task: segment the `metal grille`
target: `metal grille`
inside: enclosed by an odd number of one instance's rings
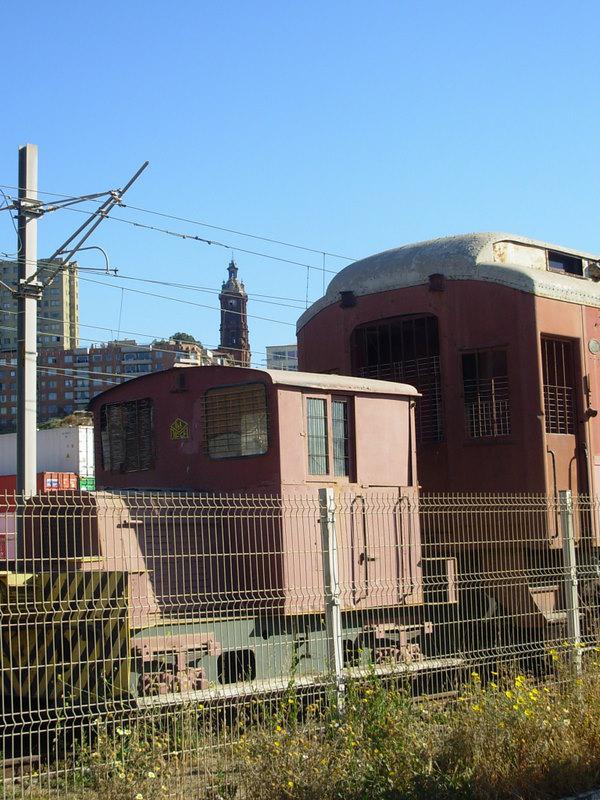
[[[566,675],[552,669],[558,651],[579,670],[582,656],[592,656],[600,643],[600,540],[593,537],[590,519],[600,520],[600,498],[578,497],[569,502],[540,495],[418,495],[413,490],[367,490],[358,493],[327,490],[327,505],[316,491],[290,496],[208,495],[160,492],[86,493],[79,496],[52,492],[30,498],[12,494],[0,495],[0,679],[2,710],[0,725],[1,797],[7,800],[59,797],[246,797],[240,787],[245,767],[238,745],[264,726],[272,753],[287,737],[286,725],[301,726],[330,703],[337,703],[348,685],[366,678],[411,689],[420,702],[433,693],[438,711],[444,695],[461,696],[473,670],[484,685],[514,671],[546,686]],[[24,532],[15,553],[16,529]],[[285,718],[280,708],[289,706],[293,713]]]
[[[422,443],[442,441],[443,437],[441,374],[439,354],[439,339],[437,318],[433,316],[421,317],[400,317],[373,325],[358,328],[353,335],[355,366],[355,374],[365,377],[408,383],[416,387],[422,396],[418,401],[416,411],[416,426],[417,440]]]
[[[509,389],[507,370],[507,356],[504,350],[481,350],[471,353],[463,354],[462,359],[464,399],[467,431],[471,438],[498,437],[509,435],[511,430]]]
[[[266,453],[268,448],[268,425],[266,392],[264,384],[250,384],[252,385],[219,388],[207,391],[205,397],[205,429],[206,447],[209,457],[215,459],[222,459],[246,456],[254,456]]]
[[[329,456],[328,433],[327,406],[326,400],[319,398],[307,398],[308,460],[308,470],[310,475],[327,475],[329,471]]]
[[[118,472],[131,472],[152,469],[154,465],[153,401],[148,398],[126,402],[106,404],[101,407],[101,441],[103,465],[106,470]]]
[[[575,434],[575,392],[573,346],[572,342],[566,340],[547,338],[541,338],[542,350],[543,386],[545,419],[545,428],[547,433],[558,434]]]
[[[332,436],[333,454],[334,476],[348,476],[350,472],[349,431],[348,400],[332,399]]]

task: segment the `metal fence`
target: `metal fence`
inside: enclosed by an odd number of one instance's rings
[[[187,779],[206,787],[235,766],[234,747],[240,728],[259,724],[265,713],[291,694],[303,702],[333,702],[343,706],[347,682],[374,675],[409,688],[416,697],[451,695],[474,668],[484,679],[504,664],[540,677],[552,670],[551,652],[566,645],[576,671],[582,668],[582,654],[597,642],[600,619],[600,502],[582,496],[421,495],[385,490],[360,494],[316,488],[313,493],[280,497],[195,495],[179,493],[49,493],[28,499],[10,494],[0,497],[0,671],[2,691],[2,796],[32,796],[85,786],[90,770],[114,769],[124,748],[139,747],[147,775],[159,761],[164,774],[177,766],[181,793]]]

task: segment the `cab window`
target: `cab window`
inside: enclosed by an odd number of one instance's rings
[[[152,469],[154,465],[154,424],[153,401],[149,398],[123,402],[103,404],[100,413],[101,421],[100,428],[103,469],[113,472],[132,472]]]
[[[317,397],[307,397],[306,404],[307,438],[308,456],[308,475],[315,476],[349,477],[351,473],[351,435],[350,404],[348,398],[338,397],[331,398]]]
[[[264,384],[252,384],[241,386],[216,388],[207,391],[205,395],[205,421],[206,451],[211,459],[222,459],[262,455],[268,451],[268,426],[266,392]]]

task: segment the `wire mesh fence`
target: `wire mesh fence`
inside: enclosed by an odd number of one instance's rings
[[[0,497],[0,651],[2,787],[4,797],[31,796],[81,787],[121,769],[144,783],[143,798],[203,790],[231,781],[236,768],[235,746],[243,730],[256,726],[283,701],[299,709],[332,702],[342,708],[347,685],[364,677],[401,685],[417,697],[450,697],[474,669],[484,682],[504,667],[542,678],[552,674],[556,649],[567,652],[576,672],[598,639],[600,616],[600,501],[588,497],[516,495],[420,495],[412,490],[365,490],[360,495],[326,488],[309,494],[280,496],[223,496],[180,493],[48,493],[27,499],[13,494]]]

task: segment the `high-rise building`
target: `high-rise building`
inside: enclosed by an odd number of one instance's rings
[[[287,345],[275,345],[266,347],[267,361],[267,369],[274,369],[298,371],[298,355],[297,344],[289,344]]]
[[[250,366],[251,355],[250,350],[247,317],[247,296],[244,285],[238,278],[238,268],[233,258],[228,267],[229,279],[223,283],[219,297],[221,308],[221,319],[219,352],[229,354],[236,365],[247,367]]]
[[[38,348],[67,348],[77,347],[79,336],[79,305],[77,264],[72,264],[66,269],[60,270],[51,283],[43,289],[41,298],[38,305]],[[0,351],[17,351],[17,301],[8,290],[0,288]],[[18,286],[18,263],[14,261],[0,261],[0,280],[10,286]],[[62,261],[58,259],[48,264],[44,269],[53,269],[62,265]],[[40,278],[44,279],[44,270]]]

